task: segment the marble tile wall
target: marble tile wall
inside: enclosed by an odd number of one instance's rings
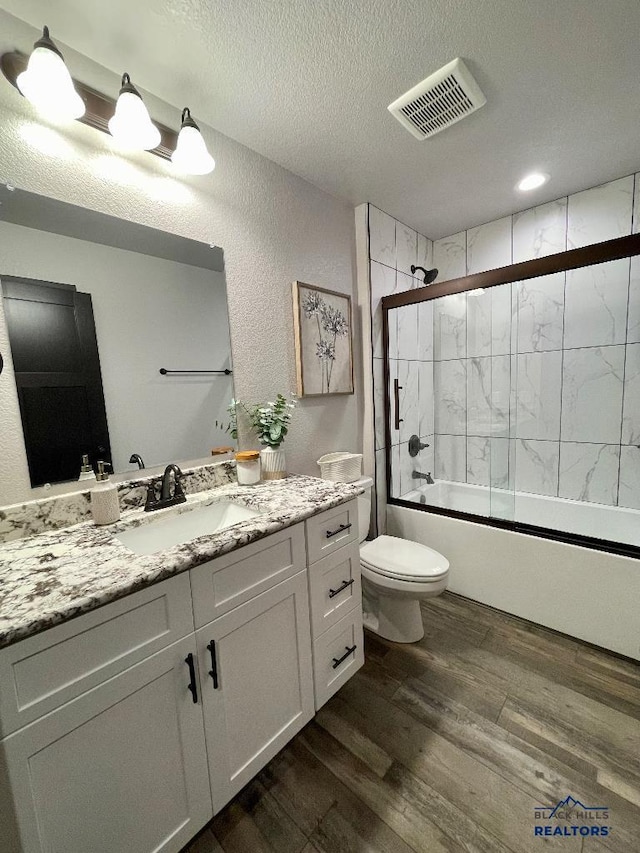
[[[398,497],[416,487],[411,475],[413,470],[433,471],[433,371],[431,365],[433,357],[433,305],[425,304],[418,306],[414,305],[390,315],[390,350],[397,350],[398,340],[402,340],[402,359],[392,359],[389,366],[390,393],[393,400],[393,380],[397,378],[403,388],[400,415],[402,419],[399,430],[392,429],[392,495]],[[372,336],[372,363],[374,394],[375,465],[376,482],[374,518],[378,533],[384,532],[386,516],[386,472],[384,386],[381,300],[384,296],[422,286],[422,277],[411,273],[411,265],[429,268],[433,266],[433,245],[432,241],[370,204],[368,208],[369,260]],[[414,433],[430,446],[421,451],[419,459],[412,459],[408,452],[408,440]]]
[[[416,488],[411,470],[431,471],[436,478],[640,509],[640,257],[476,292],[454,295],[390,313],[390,393],[393,401],[393,378],[400,383],[400,430],[392,430],[392,495],[397,498]],[[370,205],[369,209],[377,470],[384,456],[384,418],[380,298],[421,285],[409,275],[411,263],[439,268],[439,282],[640,231],[640,172],[439,240],[433,243]],[[408,438],[416,433],[429,445],[415,461],[408,454]]]

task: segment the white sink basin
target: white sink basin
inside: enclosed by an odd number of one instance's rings
[[[117,534],[116,539],[132,551],[140,555],[146,555],[167,549],[173,546],[186,543],[201,536],[210,535],[260,515],[260,511],[227,501],[222,501],[211,505],[183,512],[179,514],[157,520]]]

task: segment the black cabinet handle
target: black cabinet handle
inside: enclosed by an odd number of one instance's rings
[[[332,668],[335,669],[341,664],[352,654],[356,651],[357,645],[354,644],[352,647],[345,647],[346,650],[344,655],[339,658],[333,658]]]
[[[329,588],[329,599],[334,597],[348,588],[354,584],[354,579],[352,579],[343,581],[341,585],[336,590]]]
[[[211,663],[212,669],[208,672],[213,681],[213,685],[214,689],[218,689],[218,676],[216,655],[215,642],[216,641],[212,640],[207,646],[211,656]]]
[[[189,653],[185,659],[185,663],[188,665],[189,669],[190,680],[188,688],[192,695],[193,703],[197,703],[198,701],[196,677],[194,661],[194,657],[192,653]]]
[[[326,538],[328,539],[338,534],[351,528],[353,523],[349,523],[347,524],[341,524],[336,530],[332,531],[326,530]]]

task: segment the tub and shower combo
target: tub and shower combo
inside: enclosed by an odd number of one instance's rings
[[[450,559],[450,590],[640,660],[640,257],[640,234],[634,235],[388,296],[382,300],[383,319],[387,477],[387,532],[431,546]]]

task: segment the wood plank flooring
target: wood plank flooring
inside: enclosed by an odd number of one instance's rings
[[[367,636],[365,666],[318,714],[313,720],[212,822],[183,853],[489,853],[530,853],[551,848],[569,853],[640,853],[640,666],[449,593],[423,604],[424,638],[419,644],[399,645]],[[610,836],[542,838],[534,836],[534,808],[554,804],[570,795],[588,805],[609,807]]]

